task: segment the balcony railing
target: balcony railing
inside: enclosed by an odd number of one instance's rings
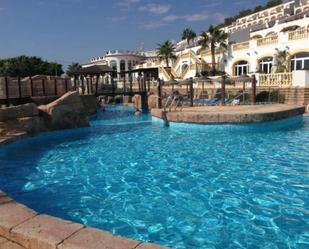
[[[290,72],[286,72],[288,73],[283,73],[265,74],[260,74],[259,77],[259,86],[272,87],[276,86],[277,87],[290,87],[292,84],[292,73]]]
[[[289,36],[288,34],[289,40],[297,40],[307,38],[309,38],[309,28],[305,28],[307,29],[300,29],[295,31],[289,32]]]
[[[238,43],[232,45],[233,50],[235,51],[240,50],[249,49],[249,41],[244,42]]]
[[[276,34],[275,36],[271,36],[263,38],[257,40],[257,45],[258,47],[267,45],[271,44],[275,44],[278,43],[278,37]]]

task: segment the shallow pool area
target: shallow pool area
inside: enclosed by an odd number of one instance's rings
[[[18,201],[39,212],[52,215],[109,231],[116,234],[143,241],[149,241],[176,248],[265,248],[270,249],[309,248],[309,115],[276,122],[251,125],[207,125],[173,124],[169,127],[165,127],[159,122],[152,122],[150,115],[134,116],[132,107],[115,106],[104,111],[100,110],[97,115],[91,118],[91,127],[87,128],[46,133],[20,140],[0,148],[0,189],[6,192]]]

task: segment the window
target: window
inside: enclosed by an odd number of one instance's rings
[[[261,59],[259,63],[259,69],[260,73],[268,74],[271,73],[273,61],[273,57],[266,57],[262,59]]]
[[[123,71],[125,71],[126,62],[123,60],[121,60],[120,63],[120,69],[121,73]]]
[[[188,68],[188,64],[183,64],[181,68],[181,72],[185,72]]]
[[[132,61],[128,61],[128,70],[132,70]]]
[[[110,67],[115,71],[117,71],[117,62],[115,60],[111,60],[113,61],[110,61]]]
[[[291,60],[291,71],[298,70],[309,70],[309,52],[303,52],[296,54]]]
[[[235,76],[239,76],[244,75],[249,73],[249,63],[246,61],[241,61],[237,62],[234,66],[234,74]]]

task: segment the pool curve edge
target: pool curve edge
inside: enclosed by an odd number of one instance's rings
[[[115,235],[109,232],[102,230],[88,227],[81,224],[55,217],[39,213],[15,201],[0,189],[0,248],[5,245],[15,249],[78,249],[165,249],[169,248],[158,245],[134,240]],[[0,148],[7,144],[28,136],[25,132],[17,132],[0,138]]]

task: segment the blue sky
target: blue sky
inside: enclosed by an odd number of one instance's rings
[[[184,27],[190,27],[198,33],[208,27],[212,23],[219,23],[224,17],[237,14],[239,10],[253,7],[260,4],[265,4],[267,0],[0,0],[0,58],[9,57],[24,54],[37,56],[66,65],[73,61],[83,63],[88,62],[91,57],[102,55],[109,49],[138,50],[142,45],[146,49],[153,49],[156,44],[168,39],[173,40],[179,40],[180,34]]]

